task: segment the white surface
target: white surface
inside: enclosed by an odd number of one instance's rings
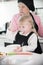
[[[33,52],[33,55],[28,55],[30,56],[26,55],[20,55],[8,56],[2,61],[4,65],[5,64],[6,64],[10,65],[9,64],[13,65],[11,64],[20,65],[43,65],[43,54],[39,55],[41,54],[34,54]]]

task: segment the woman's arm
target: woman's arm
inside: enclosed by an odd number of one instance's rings
[[[18,29],[18,22],[19,14],[15,14],[17,15],[14,15],[12,19],[8,29],[13,32],[17,31]]]

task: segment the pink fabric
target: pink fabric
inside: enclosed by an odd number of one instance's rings
[[[43,37],[43,25],[42,24],[39,16],[33,14],[33,16],[38,26],[38,32],[39,36]]]
[[[16,14],[11,21],[11,23],[9,27],[9,31],[10,29],[13,33],[14,32],[18,30],[18,18],[21,16],[18,14]],[[34,14],[33,15],[35,20],[37,24],[39,29],[38,28],[38,32],[39,36],[43,37],[43,27],[40,20],[39,16],[38,16]]]
[[[20,16],[21,15],[18,14],[14,15],[11,21],[9,28],[10,31],[14,32],[18,30],[18,20]]]

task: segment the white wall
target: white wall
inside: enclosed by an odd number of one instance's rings
[[[13,15],[17,13],[18,11],[17,2],[15,1],[12,1],[8,2],[0,2],[0,26],[3,30],[4,28],[5,23],[10,21],[12,19]],[[43,0],[34,0],[35,6],[36,7],[42,7],[43,5]],[[43,9],[39,10],[38,8],[37,12],[41,19],[41,22],[43,22]]]
[[[35,7],[43,7],[43,0],[34,0]]]
[[[36,8],[43,8],[43,0],[34,0],[35,9]],[[43,25],[43,9],[37,9],[37,13],[40,17],[42,23]]]
[[[10,2],[0,2],[0,26],[2,29],[4,25],[8,20],[8,22],[12,19],[13,15],[17,13],[18,11],[17,2],[16,1],[12,1]]]

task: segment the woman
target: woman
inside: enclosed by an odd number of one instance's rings
[[[8,29],[13,32],[17,31],[19,27],[18,22],[19,24],[18,20],[20,16],[27,14],[31,15],[31,17],[32,17],[34,21],[35,27],[39,35],[39,36],[43,37],[43,26],[41,25],[40,18],[32,12],[36,9],[35,8],[34,5],[33,0],[18,0],[19,13],[15,15],[11,21],[11,23]]]

